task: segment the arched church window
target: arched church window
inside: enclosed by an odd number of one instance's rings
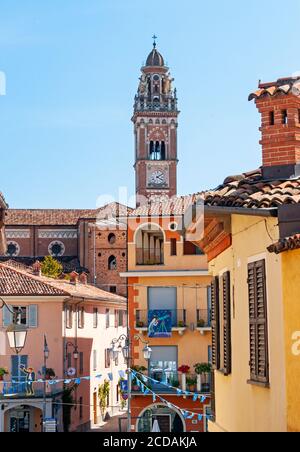
[[[20,253],[20,247],[18,243],[12,241],[8,243],[7,248],[7,256],[13,257],[17,257]]]
[[[112,245],[116,243],[116,235],[114,233],[110,233],[112,234],[109,234],[108,238],[108,242]]]
[[[49,244],[48,250],[49,254],[53,257],[60,257],[64,255],[65,253],[65,246],[62,242],[58,241],[55,241]]]
[[[117,260],[115,256],[110,256],[108,262],[108,269],[111,270],[117,270]]]

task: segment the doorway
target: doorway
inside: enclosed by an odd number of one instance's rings
[[[30,433],[30,409],[21,408],[11,411],[10,417],[10,421],[9,425],[10,429],[9,431],[13,433]]]

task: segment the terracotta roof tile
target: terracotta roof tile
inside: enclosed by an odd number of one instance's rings
[[[260,83],[259,89],[253,92],[249,96],[249,101],[254,99],[258,99],[264,97],[272,97],[278,94],[288,94],[292,92],[299,94],[300,90],[300,77],[287,77],[289,78],[279,79],[275,82],[269,83]]]
[[[60,225],[65,226],[77,225],[79,219],[87,219],[106,218],[111,211],[113,215],[120,215],[124,216],[127,212],[133,210],[118,203],[112,203],[98,209],[76,209],[72,210],[66,209],[8,209],[6,213],[5,224],[9,226],[17,226],[32,225],[43,226],[43,225],[50,226],[56,226]]]
[[[300,203],[300,178],[293,179],[288,181],[287,180],[267,181],[263,180],[261,170],[256,171],[238,176],[234,176],[226,178],[223,184],[213,190],[206,192],[205,199],[205,205],[212,206],[234,207],[255,208],[273,208],[285,204],[293,204]]]
[[[66,280],[57,280],[41,276],[34,275],[31,268],[20,268],[16,269],[15,266],[11,266],[6,264],[0,264],[0,294],[7,296],[61,296],[81,298],[91,300],[114,302],[124,304],[126,303],[126,299],[117,295],[110,293],[91,285],[78,283],[79,284],[73,284]]]
[[[1,264],[0,265],[0,294],[3,296],[36,296],[40,295],[47,296],[65,296],[68,294],[66,292],[51,285],[37,279],[23,271]]]
[[[156,202],[149,202],[149,204],[140,207],[132,211],[129,216],[133,217],[137,217],[139,216],[143,217],[152,216],[179,216],[184,214],[188,208],[202,198],[204,200],[204,193],[198,193],[196,194],[170,198],[169,200],[165,200]]]
[[[293,236],[282,239],[281,239],[276,243],[267,248],[270,253],[274,253],[279,254],[283,252],[298,249],[300,249],[300,234],[298,234]]]

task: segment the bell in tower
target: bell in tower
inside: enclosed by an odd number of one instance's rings
[[[153,48],[148,57],[145,64],[141,69],[141,75],[137,94],[135,98],[133,118],[136,148],[135,159],[137,205],[145,204],[151,201],[169,198],[177,195],[177,130],[178,120],[177,93],[173,86],[173,79],[163,57],[157,49],[156,39],[154,35]]]

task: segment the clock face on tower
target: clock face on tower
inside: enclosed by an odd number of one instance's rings
[[[168,168],[166,167],[156,167],[151,165],[148,167],[147,176],[147,183],[148,187],[153,188],[164,188],[162,189],[168,188],[169,182],[168,172]]]

